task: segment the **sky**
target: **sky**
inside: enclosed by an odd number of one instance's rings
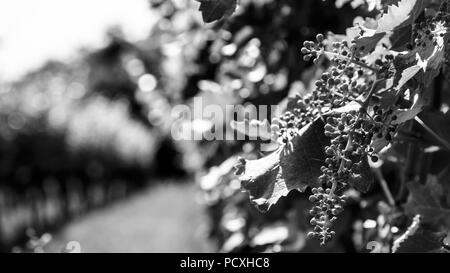
[[[105,41],[105,32],[110,26],[119,25],[123,28],[127,38],[133,41],[145,38],[148,34],[154,19],[151,14],[147,0],[1,0],[0,5],[0,81],[14,80],[27,72],[41,66],[46,60],[53,59],[66,60],[73,56],[78,49],[82,47],[99,48]]]

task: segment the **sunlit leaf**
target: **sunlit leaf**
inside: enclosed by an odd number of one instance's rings
[[[319,186],[318,177],[321,173],[320,168],[323,164],[325,158],[324,147],[329,144],[329,140],[324,134],[322,120],[318,119],[317,120],[301,129],[298,136],[293,139],[291,144],[287,144],[282,146],[274,152],[265,157],[255,160],[248,160],[239,167],[243,174],[240,178],[244,189],[249,192],[251,201],[256,205],[259,210],[266,211],[282,197],[287,195],[292,190],[304,191],[308,186],[312,187]]]
[[[408,25],[411,25],[424,9],[424,0],[401,0],[396,5],[392,5],[388,6],[388,10],[378,21],[378,25],[377,32],[390,32]]]
[[[411,79],[418,74],[421,75],[421,81],[426,85],[438,74],[441,67],[445,61],[445,46],[448,40],[448,30],[442,22],[438,22],[435,29],[431,32],[435,36],[435,41],[426,41],[424,46],[418,46],[407,53],[396,56],[394,63],[395,67],[398,72],[398,84],[396,88],[399,89]],[[420,74],[421,70],[424,74]]]
[[[397,48],[400,40],[405,40],[405,34],[403,33],[410,31],[405,28],[410,28],[411,25],[425,8],[424,0],[400,0],[397,4],[389,5],[387,10],[378,21],[377,29],[365,31],[364,35],[355,39],[358,50],[359,48],[364,55],[374,50],[380,41],[385,37],[389,37],[392,45]]]
[[[378,44],[384,37],[386,33],[384,32],[379,32],[381,33],[376,33],[372,35],[368,36],[363,36],[354,40],[357,47],[361,52],[362,54],[366,54],[374,50]]]
[[[442,247],[443,243],[442,242],[446,234],[432,232],[425,229],[421,226],[420,215],[416,215],[413,220],[413,222],[405,233],[396,240],[395,241],[391,251],[394,253],[428,253],[426,252],[437,253],[443,251]]]

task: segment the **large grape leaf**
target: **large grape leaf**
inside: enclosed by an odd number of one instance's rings
[[[404,234],[395,241],[392,250],[393,253],[435,253],[446,252],[443,248],[443,240],[446,234],[445,233],[433,232],[422,227],[420,221],[419,214],[414,219],[412,224]]]
[[[381,32],[379,33],[375,33],[371,35],[366,34],[356,39],[355,40],[355,44],[362,54],[367,54],[373,51],[381,40],[385,37],[386,32]]]
[[[413,219],[412,223],[411,224],[408,228],[405,233],[404,233],[398,238],[394,241],[392,248],[392,252],[395,253],[396,253],[401,244],[407,240],[408,238],[416,233],[420,226],[421,217],[420,215],[416,215]]]
[[[407,45],[411,40],[412,33],[412,29],[409,25],[399,29],[394,31],[394,32],[389,38],[389,39],[391,43],[391,50],[400,51],[408,50],[407,49]]]
[[[412,24],[417,18],[424,9],[424,0],[401,0],[396,5],[392,5],[388,6],[387,12],[382,15],[378,22],[377,32],[392,32],[396,30]]]
[[[237,5],[237,0],[197,0],[200,4],[199,10],[202,12],[203,22],[208,23],[222,19],[223,17],[231,15],[236,9]]]
[[[413,182],[408,185],[408,188],[410,192],[407,202],[405,205],[405,210],[407,214],[413,216],[419,214],[422,216],[422,223],[430,224],[436,227],[445,227],[448,229],[450,226],[450,205],[448,202],[450,199],[448,196],[450,193],[448,189],[438,182],[437,177],[431,176],[425,185],[423,185],[417,182]]]
[[[388,6],[387,12],[382,15],[378,22],[377,28],[369,31],[366,30],[364,35],[356,39],[355,40],[356,46],[365,54],[366,54],[374,50],[380,41],[385,37],[389,37],[392,45],[396,48],[399,43],[399,39],[403,41],[405,32],[409,32],[408,28],[410,28],[412,23],[416,20],[425,7],[425,0],[402,0],[397,3]]]
[[[314,187],[319,185],[318,178],[321,173],[320,168],[325,160],[324,147],[329,144],[330,140],[324,134],[323,128],[324,124],[321,119],[318,119],[302,128],[297,136],[293,138],[291,144],[287,144],[282,146],[274,152],[265,157],[255,160],[247,160],[238,166],[238,173],[242,173],[240,178],[243,189],[249,193],[250,199],[256,206],[261,211],[265,212],[283,196],[285,196],[292,190],[304,191],[308,186]]]

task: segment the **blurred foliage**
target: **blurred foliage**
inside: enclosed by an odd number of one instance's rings
[[[255,144],[244,141],[173,141],[170,135],[174,118],[168,114],[174,105],[185,104],[192,107],[194,97],[203,99],[204,105],[214,104],[275,105],[289,94],[300,92],[310,83],[309,79],[316,71],[300,58],[299,47],[302,41],[325,29],[340,32],[352,23],[353,16],[341,15],[363,13],[346,6],[338,14],[332,2],[311,0],[301,1],[242,0],[237,13],[232,19],[205,26],[198,11],[199,3],[189,0],[149,0],[150,7],[158,18],[147,39],[134,43],[129,42],[119,28],[111,28],[107,35],[109,42],[104,48],[94,51],[84,50],[76,60],[66,63],[52,61],[17,82],[2,84],[0,101],[0,171],[2,193],[0,200],[3,208],[1,216],[2,236],[5,242],[16,236],[23,236],[27,226],[38,226],[37,230],[56,223],[91,206],[107,200],[108,192],[123,192],[140,185],[151,175],[201,174],[209,167],[219,164],[233,154],[244,152],[255,155]],[[209,208],[214,223],[212,232],[219,241],[228,240],[229,235],[214,219],[226,214],[228,210],[241,205],[244,213],[250,213],[262,224],[267,218],[275,230],[283,230],[285,215],[276,213],[272,216],[258,214],[239,193],[235,203],[219,199]],[[37,218],[36,212],[20,213],[21,209],[37,211],[42,198],[44,208],[64,204],[60,212],[44,209],[45,213]],[[214,125],[211,121],[185,120],[193,130],[203,130]],[[232,120],[243,118],[233,113],[228,113]],[[267,234],[273,234],[269,225],[266,230]],[[20,203],[27,195],[30,201]],[[125,186],[116,186],[122,180]],[[115,191],[108,189],[113,183]],[[223,250],[232,251],[232,246]],[[246,228],[252,228],[249,222]]]

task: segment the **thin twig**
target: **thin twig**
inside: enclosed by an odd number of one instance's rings
[[[373,83],[370,90],[368,95],[363,102],[361,106],[357,120],[361,119],[367,112],[367,109],[369,105],[371,97],[375,92],[376,88],[375,88],[377,83],[383,80],[384,79],[378,79],[373,82]],[[346,146],[344,150],[344,153],[352,147],[352,135],[355,130],[354,126],[352,126],[348,134],[348,138]],[[339,165],[338,173],[340,173],[344,170],[345,162],[343,158],[341,157],[340,167]],[[334,192],[337,186],[337,182],[333,180],[333,184],[329,195],[333,195]]]
[[[378,70],[377,69],[359,61],[357,61],[352,58],[345,57],[336,53],[331,52],[323,50],[322,53],[326,55],[328,55],[342,59],[355,64],[359,66],[367,69],[372,71],[376,73]]]
[[[361,62],[357,61],[351,61],[355,64],[362,67],[370,70],[374,72],[378,72],[379,71],[375,68]]]
[[[431,161],[433,154],[429,153],[422,153],[421,156],[422,156],[421,161],[422,164],[419,175],[419,180],[421,184],[425,184],[426,180],[427,181],[431,166],[432,160]]]
[[[439,142],[448,150],[450,150],[450,143],[444,139],[436,133],[428,126],[417,116],[414,119],[429,133]]]
[[[405,156],[406,161],[403,168],[401,175],[401,181],[400,188],[398,192],[396,200],[401,202],[405,197],[406,199],[407,189],[407,184],[412,178],[414,174],[414,167],[416,159],[416,144],[414,143],[409,143],[407,147],[406,158]],[[408,127],[406,131],[408,132],[412,132],[412,128],[413,124],[412,120],[408,122],[407,127]]]
[[[391,192],[383,175],[380,168],[374,168],[374,172],[387,199],[390,206],[394,207],[395,205],[395,201]]]

